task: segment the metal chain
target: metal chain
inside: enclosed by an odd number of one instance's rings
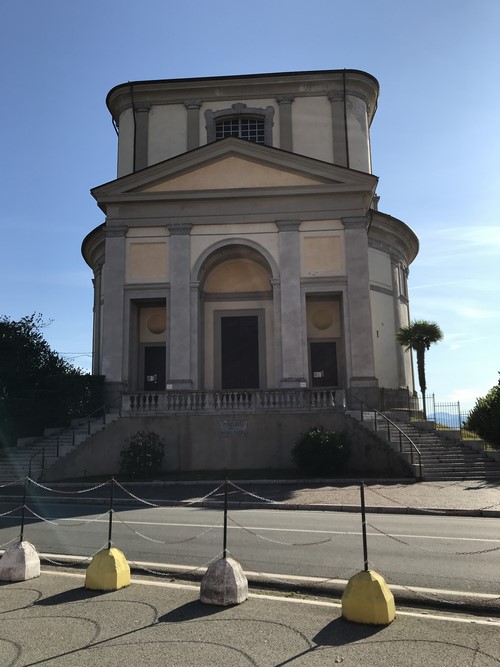
[[[24,478],[22,477],[19,478],[10,482],[5,482],[7,483],[0,484],[0,488],[4,488],[9,486],[18,485],[22,482]]]
[[[1,514],[0,513],[0,517],[4,517],[21,509],[22,509],[23,506],[21,505],[13,509],[8,511]]]
[[[193,541],[204,536],[215,528],[220,528],[222,524],[215,524],[207,528],[201,532],[196,535],[182,540],[176,541],[168,541],[158,540],[147,536],[136,530],[120,517],[118,514],[114,513],[114,516],[133,533],[138,536],[148,541],[153,542],[159,544],[167,545],[176,544],[181,544]]]
[[[130,566],[144,571],[150,574],[158,576],[162,576],[166,578],[173,579],[178,579],[180,575],[176,575],[166,572],[153,570],[140,563],[134,561],[130,561],[129,564]],[[186,570],[182,572],[182,576],[189,576],[194,574],[199,571],[206,569],[213,563],[222,558],[223,554],[222,552],[216,556],[208,561],[204,564],[191,569]]]
[[[223,484],[221,484],[203,497],[190,500],[182,501],[165,501],[166,503],[171,502],[175,502],[176,505],[183,506],[188,506],[200,502],[202,502],[211,496],[215,494],[218,490],[222,488]],[[156,503],[151,502],[141,498],[134,494],[121,484],[115,480],[115,484],[126,493],[131,497],[140,502],[153,508],[158,508],[160,509],[165,508],[166,505],[160,505]]]
[[[16,536],[7,542],[1,545],[0,544],[0,549],[1,549],[12,543],[16,541],[19,541],[19,536]]]
[[[417,549],[426,552],[430,552],[435,553],[435,549],[433,549],[414,544],[411,544],[380,529],[367,521],[367,525],[379,533],[399,543],[409,547],[413,549]],[[448,552],[448,555],[456,555],[460,556],[475,555],[493,552],[500,551],[500,546],[495,547],[482,550],[466,552],[462,552],[452,551]],[[418,535],[414,537],[418,540]]]
[[[304,546],[313,546],[327,543],[332,541],[332,538],[326,538],[328,539],[313,542],[303,543],[289,543],[284,541],[276,540],[271,538],[265,537],[240,524],[228,514],[228,517],[230,521],[244,531],[260,539],[277,544],[288,546],[295,546],[299,547]]]
[[[83,564],[88,563],[101,551],[108,548],[108,542],[107,542],[95,551],[92,555],[77,561],[71,561],[67,560],[63,561],[57,561],[50,558],[45,554],[40,556],[40,559],[48,562],[55,565],[59,566],[63,566],[72,565],[79,566]]]
[[[101,483],[93,487],[86,489],[66,491],[64,490],[54,489],[44,485],[28,477],[25,479],[30,482],[36,486],[50,492],[55,493],[67,495],[71,495],[88,493],[103,487],[109,484],[111,480]]]
[[[281,501],[276,501],[256,494],[240,487],[233,482],[228,480],[228,483],[240,492],[246,495],[248,495],[264,502],[277,505],[285,505],[288,504]]]
[[[76,527],[96,522],[102,519],[105,515],[109,514],[110,509],[97,516],[91,519],[75,523],[69,524],[63,523],[59,523],[56,521],[48,519],[38,514],[32,509],[28,505],[24,505],[26,509],[37,518],[44,522],[57,526],[62,527]]]
[[[288,580],[284,576],[280,577],[273,577],[271,574],[253,570],[240,559],[237,559],[228,549],[228,554],[240,562],[240,563],[247,573],[250,571],[254,572],[265,580],[274,583],[281,584],[286,583],[295,586],[300,586],[300,582]],[[358,571],[354,569],[349,569],[336,576],[320,579],[315,577],[314,584],[318,585],[330,583],[338,581],[344,581],[353,573]]]

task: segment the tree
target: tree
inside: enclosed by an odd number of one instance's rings
[[[500,380],[483,398],[478,398],[475,405],[464,424],[464,428],[476,433],[495,447],[500,449]]]
[[[42,330],[46,325],[40,314],[33,314],[14,321],[5,316],[0,317],[0,445],[5,446],[15,445],[17,438],[29,435],[40,435],[46,426],[64,426],[73,418],[91,412],[97,395],[96,387],[99,383],[98,379],[85,374],[82,370],[73,366],[52,350],[42,334]]]
[[[439,326],[435,323],[423,320],[415,320],[405,327],[401,327],[396,334],[397,341],[408,350],[412,349],[416,352],[418,377],[423,400],[423,407],[424,419],[427,419],[426,404],[426,392],[425,361],[425,352],[429,349],[431,344],[439,342],[443,338],[443,334]]]

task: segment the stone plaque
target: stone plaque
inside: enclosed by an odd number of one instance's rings
[[[247,436],[248,428],[248,420],[222,420],[218,422],[218,438],[226,438],[235,437],[239,438]]]

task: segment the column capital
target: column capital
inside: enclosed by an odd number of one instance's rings
[[[135,113],[147,113],[151,110],[152,104],[148,103],[139,103],[138,105],[134,106],[134,109]]]
[[[298,232],[301,222],[300,220],[284,220],[282,221],[276,221],[275,225],[276,224],[278,228],[279,232]]]
[[[171,236],[174,235],[189,235],[192,225],[191,223],[167,223],[166,226]]]
[[[200,99],[188,99],[184,101],[184,105],[188,110],[191,109],[200,109],[200,108],[202,104],[202,100]]]
[[[340,90],[338,91],[330,91],[327,96],[329,101],[332,102],[336,102],[345,100],[344,99],[344,92]]]
[[[355,229],[368,228],[369,222],[369,218],[365,216],[350,216],[346,217],[342,217],[341,220],[344,226],[348,229]]]
[[[128,226],[125,225],[121,226],[116,226],[110,227],[106,226],[104,230],[106,238],[115,237],[125,237],[128,230]]]
[[[295,96],[290,94],[288,95],[280,95],[276,96],[276,100],[279,105],[292,104],[295,98]]]

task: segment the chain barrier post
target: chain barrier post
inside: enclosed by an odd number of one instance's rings
[[[363,547],[364,565],[364,570],[365,572],[369,570],[368,561],[367,538],[366,529],[366,523],[365,500],[365,486],[363,481],[360,485],[361,504],[362,526]]]
[[[21,522],[20,535],[20,543],[22,543],[24,539],[24,535],[25,513],[26,502],[27,490],[27,483],[28,477],[25,476],[24,481],[23,501],[22,506]]]
[[[224,494],[224,516],[223,539],[223,558],[226,559],[227,557],[227,526],[228,492],[228,481],[226,477],[225,481]]]
[[[111,479],[110,501],[109,518],[108,544],[108,551],[112,546],[112,529],[113,517],[114,489],[114,485],[115,481],[113,476]]]

